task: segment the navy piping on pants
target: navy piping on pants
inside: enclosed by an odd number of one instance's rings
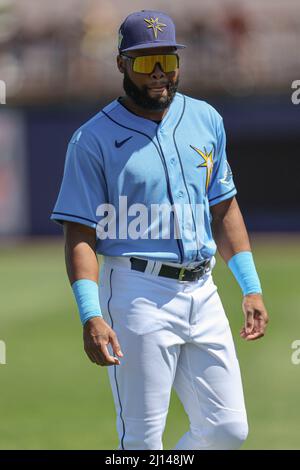
[[[122,450],[125,450],[124,445],[125,429],[125,425],[124,420],[122,414],[123,413],[122,406],[120,398],[119,389],[117,380],[116,369],[117,365],[114,365],[114,376],[116,384],[117,393],[119,402],[120,410],[120,418],[122,422],[123,428],[123,434],[121,440],[121,446]],[[111,281],[112,277],[113,269],[111,269],[109,283],[110,281],[110,296],[108,300],[107,307],[111,322],[111,327],[113,330],[113,321],[110,310],[109,306],[112,298],[112,285]]]

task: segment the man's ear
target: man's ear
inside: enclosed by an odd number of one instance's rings
[[[124,74],[125,70],[125,64],[124,60],[122,56],[118,55],[117,58],[117,65],[120,72]]]

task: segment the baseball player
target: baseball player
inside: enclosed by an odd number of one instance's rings
[[[240,334],[246,341],[263,337],[268,320],[245,226],[235,197],[236,190],[225,150],[225,133],[221,116],[208,103],[177,93],[180,61],[178,51],[185,46],[176,43],[173,20],[163,12],[142,10],[129,15],[119,29],[117,65],[123,77],[124,95],[113,101],[75,132],[69,144],[62,184],[52,217],[64,226],[67,270],[82,321],[85,352],[92,362],[108,368],[110,381],[116,409],[120,449],[162,449],[162,437],[168,411],[171,391],[173,385],[189,417],[190,428],[177,443],[176,449],[237,449],[244,442],[248,431],[240,372],[229,324],[212,277],[216,248],[228,265],[242,289],[245,321]],[[100,278],[97,253],[102,255]]]

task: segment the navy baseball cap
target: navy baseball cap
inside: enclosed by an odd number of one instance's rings
[[[184,45],[176,43],[175,30],[175,26],[173,20],[166,14],[159,11],[143,10],[138,12],[135,12],[126,17],[126,18],[119,28],[119,35],[118,46],[119,52],[148,48],[172,46],[179,49],[187,47]]]

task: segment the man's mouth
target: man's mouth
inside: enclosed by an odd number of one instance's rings
[[[150,89],[158,89],[167,88],[168,84],[166,83],[162,84],[157,84],[150,86],[147,87]]]
[[[156,86],[148,87],[148,91],[149,90],[152,92],[157,93],[161,93],[165,91],[166,89],[167,91],[168,86],[166,85],[159,85],[161,86]]]

